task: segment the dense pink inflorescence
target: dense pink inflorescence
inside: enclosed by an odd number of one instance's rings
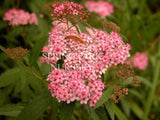
[[[114,12],[114,8],[113,5],[108,2],[104,1],[87,1],[85,4],[85,5],[90,12],[94,12],[99,14],[102,18],[106,18],[105,17],[110,15],[110,14]]]
[[[133,56],[133,65],[138,68],[142,70],[144,70],[148,65],[148,56],[145,55],[145,54],[138,52]]]
[[[51,18],[52,16],[54,20],[59,20],[66,21],[66,19],[71,20],[73,20],[75,22],[80,19],[81,20],[87,20],[89,14],[88,11],[83,10],[83,6],[79,4],[72,2],[65,1],[61,4],[55,4],[57,3],[52,4],[53,12],[52,11]]]
[[[33,24],[37,25],[38,23],[35,13],[31,13],[31,14],[21,9],[19,10],[15,9],[11,9],[7,11],[4,16],[3,20],[8,21],[9,21],[9,25],[13,26],[18,25],[27,25],[29,22],[29,24]]]
[[[40,58],[42,62],[46,62],[52,65],[53,68],[51,73],[48,76],[47,80],[50,81],[49,88],[52,94],[52,96],[56,96],[59,102],[62,101],[67,101],[67,103],[77,100],[81,103],[85,103],[89,102],[90,106],[94,106],[100,98],[102,94],[102,90],[104,89],[104,84],[101,79],[101,75],[106,71],[108,67],[122,63],[122,65],[129,56],[130,56],[129,52],[130,48],[130,44],[124,44],[121,37],[118,33],[114,32],[108,33],[104,31],[94,29],[97,32],[90,32],[91,36],[85,33],[78,34],[75,28],[67,29],[71,26],[71,22],[68,26],[64,23],[56,24],[60,22],[55,21],[53,24],[55,26],[49,34],[49,45],[44,47],[42,51],[44,54],[44,56]],[[65,56],[63,65],[63,69],[54,67],[57,61],[61,59],[61,56]],[[78,37],[83,40],[85,44],[75,39],[64,39],[70,35]]]

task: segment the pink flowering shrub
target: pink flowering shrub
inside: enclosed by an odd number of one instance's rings
[[[148,56],[145,55],[145,54],[138,52],[133,56],[133,65],[141,70],[147,69],[146,68],[148,65]]]
[[[38,23],[35,13],[31,13],[31,14],[21,9],[19,9],[21,10],[11,9],[7,11],[4,15],[4,16],[3,20],[8,21],[9,21],[9,25],[13,26],[18,25],[22,25],[33,24],[37,25]]]
[[[105,17],[110,15],[110,14],[114,12],[114,8],[113,5],[108,2],[104,1],[87,1],[85,4],[85,5],[90,12],[94,12],[99,14],[101,18],[105,18]]]
[[[48,76],[47,80],[50,81],[49,88],[54,98],[55,95],[59,102],[62,101],[66,101],[69,103],[76,100],[80,101],[81,104],[84,103],[86,104],[89,100],[90,106],[94,106],[100,98],[102,94],[102,90],[104,89],[104,84],[101,79],[101,75],[106,71],[108,67],[122,63],[122,65],[129,56],[130,56],[129,52],[130,48],[130,44],[124,44],[121,37],[118,33],[114,32],[108,33],[104,31],[100,30],[96,30],[96,33],[92,33],[92,37],[85,33],[78,34],[78,33],[74,27],[68,30],[71,26],[71,22],[70,24],[63,23],[57,24],[55,23],[60,23],[55,21],[54,24],[55,26],[49,34],[49,42],[48,40],[49,45],[44,47],[42,51],[47,55],[40,58],[41,62],[46,62],[52,65],[53,68],[51,72]],[[63,69],[53,66],[61,59],[63,55],[65,57],[63,65]]]

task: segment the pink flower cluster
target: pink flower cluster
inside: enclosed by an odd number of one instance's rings
[[[84,11],[83,8],[83,6],[79,4],[72,2],[65,1],[61,4],[55,4],[57,3],[52,4],[53,12],[51,15],[52,16],[54,20],[59,20],[66,21],[66,19],[71,20],[73,20],[75,23],[78,17],[80,20],[87,20],[89,14],[88,11]]]
[[[35,13],[31,13],[31,14],[21,9],[19,10],[13,9],[11,9],[5,13],[3,20],[8,21],[9,21],[9,25],[13,26],[18,25],[27,25],[29,22],[29,24],[33,24],[37,25],[38,23]]]
[[[87,1],[85,4],[85,5],[90,12],[94,12],[99,14],[102,18],[106,18],[105,17],[110,15],[110,14],[114,12],[114,8],[113,5],[108,2],[104,1],[96,1],[98,2],[94,1]]]
[[[50,81],[49,88],[52,94],[52,96],[56,96],[59,102],[62,101],[67,101],[68,104],[72,101],[77,100],[81,102],[86,104],[89,100],[90,106],[95,106],[102,94],[102,90],[104,89],[104,84],[101,80],[101,76],[107,69],[107,68],[120,63],[124,63],[126,59],[130,56],[129,52],[130,48],[130,45],[123,42],[121,36],[117,34],[119,33],[113,32],[110,34],[104,31],[96,30],[96,33],[92,32],[91,36],[85,33],[78,34],[75,28],[73,26],[68,32],[67,26],[70,27],[64,23],[56,24],[60,22],[54,22],[55,26],[49,34],[49,45],[44,47],[42,51],[44,54],[44,56],[40,58],[41,62],[45,62],[49,63],[53,67],[52,71],[48,76],[47,80]],[[63,55],[65,57],[63,65],[63,69],[53,66],[62,58]]]
[[[148,65],[148,56],[145,55],[145,54],[138,52],[133,56],[133,65],[141,70],[147,69],[146,68]]]

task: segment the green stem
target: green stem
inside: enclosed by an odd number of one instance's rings
[[[27,66],[20,60],[17,61],[27,69],[31,71],[33,75],[39,79],[44,81],[47,82],[46,80],[45,80],[34,72],[35,71],[31,70],[33,69]],[[0,48],[4,53],[5,49],[4,47],[0,45]]]
[[[17,0],[16,8],[19,8],[20,2],[20,0]]]
[[[22,61],[17,61],[21,64],[27,69],[31,71],[33,75],[39,79],[44,81],[47,82],[46,80],[45,80],[41,77],[35,73],[33,72],[35,71],[31,70],[33,69],[25,65]]]
[[[156,88],[158,84],[158,79],[160,71],[160,60],[158,57],[157,59],[157,64],[155,68],[155,71],[153,77],[153,83],[152,81],[153,86],[150,91],[149,94],[149,95],[145,104],[146,106],[145,111],[143,117],[143,119],[141,120],[147,120],[148,118],[148,117],[152,104],[156,89]],[[159,43],[159,53],[160,51],[160,41]]]

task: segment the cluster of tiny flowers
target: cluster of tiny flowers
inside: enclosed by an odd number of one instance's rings
[[[114,103],[118,103],[120,101],[118,100],[123,100],[125,95],[128,95],[128,88],[122,88],[118,86],[115,85],[114,88],[114,95],[116,95],[111,97]]]
[[[147,69],[146,68],[148,65],[148,56],[145,55],[145,54],[138,52],[133,56],[133,65],[141,70]]]
[[[133,84],[138,86],[140,82],[140,80],[138,80],[138,78],[134,75],[134,71],[132,70],[132,66],[131,61],[125,61],[125,63],[121,65],[120,66],[119,70],[116,72],[116,76],[121,79],[120,80],[118,83],[116,83],[117,85],[115,85],[114,86],[114,95],[111,97],[114,103],[118,103],[120,101],[118,100],[123,100],[124,96],[127,95],[128,95],[128,88],[123,88],[119,86],[117,86],[119,84],[123,83],[121,84],[126,85],[133,85]]]
[[[96,30],[96,33],[92,32],[91,36],[85,33],[78,34],[78,33],[74,27],[68,30],[71,24],[68,25],[64,23],[56,24],[60,22],[54,21],[55,26],[49,34],[49,42],[48,40],[49,45],[44,47],[42,51],[44,54],[44,56],[40,58],[41,62],[47,62],[53,66],[52,72],[48,76],[47,80],[50,81],[49,88],[52,94],[52,96],[56,96],[59,102],[64,101],[70,102],[76,100],[80,101],[80,103],[85,103],[89,102],[91,107],[96,105],[102,94],[104,88],[104,84],[101,80],[101,75],[106,71],[108,67],[119,64],[123,64],[128,57],[130,57],[129,51],[130,49],[130,45],[123,42],[121,37],[118,33],[114,32],[108,33],[104,31],[100,30]],[[57,68],[54,65],[61,59],[63,55],[65,57],[63,65],[63,69]]]
[[[106,31],[112,30],[110,31],[114,31],[118,33],[119,33],[120,29],[115,23],[111,22],[109,22],[105,21],[104,23],[103,21],[105,28],[109,29]]]
[[[18,48],[8,49],[10,48],[5,49],[4,53],[5,52],[11,59],[21,60],[22,57],[26,56],[27,52],[28,53],[30,52],[26,49],[21,48],[17,47]]]
[[[79,4],[72,2],[64,1],[64,2],[60,4],[56,3],[52,4],[53,11],[51,15],[53,18],[53,20],[59,20],[64,21],[68,20],[72,21],[77,22],[78,19],[83,20],[87,20],[89,14],[88,11],[83,10],[83,6]]]
[[[85,4],[85,5],[90,12],[94,12],[97,13],[102,17],[100,18],[105,18],[105,17],[110,15],[110,14],[114,12],[114,8],[113,5],[108,2],[104,1],[87,1]]]
[[[33,24],[37,25],[38,23],[35,13],[31,13],[31,14],[21,9],[19,10],[15,9],[11,9],[7,11],[4,16],[3,20],[8,21],[9,21],[9,25],[13,26],[18,25],[22,25]]]
[[[128,84],[132,85],[133,84],[139,84],[140,83],[140,79],[139,81],[138,78],[134,75],[134,71],[133,71],[131,62],[130,61],[126,61],[125,63],[121,65],[118,72],[116,72],[116,76],[120,78],[120,82],[118,83]],[[133,81],[128,81],[129,78],[133,79],[131,80]]]

